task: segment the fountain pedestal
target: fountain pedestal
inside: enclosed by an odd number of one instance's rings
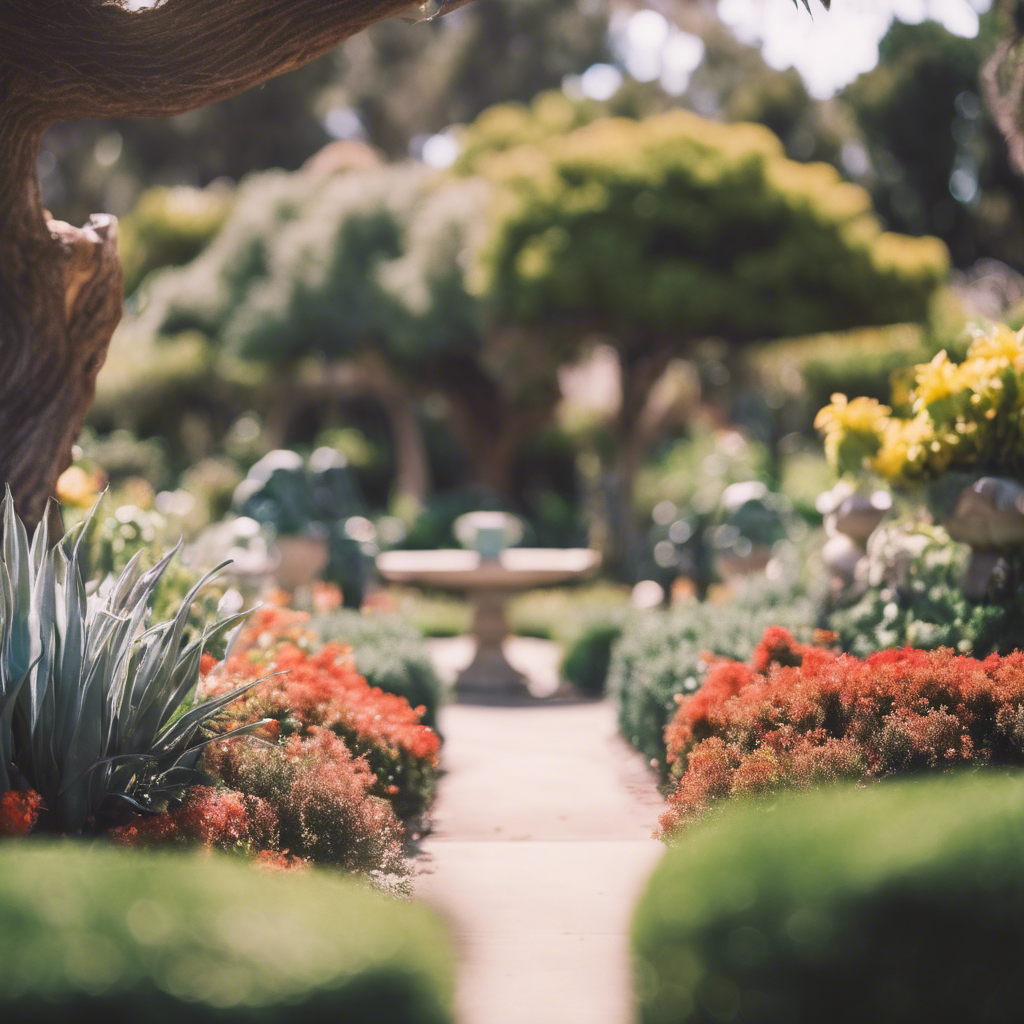
[[[600,562],[600,553],[587,549],[543,549],[507,548],[495,558],[482,558],[479,552],[459,549],[426,551],[395,551],[382,553],[377,559],[377,567],[382,577],[393,582],[467,593],[473,603],[472,633],[477,645],[474,659],[456,680],[456,694],[470,698],[489,695],[498,697],[528,694],[525,678],[506,661],[502,646],[509,633],[506,611],[508,600],[513,592],[571,581],[595,570]]]

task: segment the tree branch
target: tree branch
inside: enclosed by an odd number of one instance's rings
[[[1024,62],[1021,52],[1022,41],[1019,20],[1020,7],[1019,0],[1001,0],[999,11],[1006,34],[983,66],[981,73],[981,85],[989,112],[1007,144],[1011,165],[1018,174],[1024,174]]]
[[[41,122],[99,117],[158,117],[176,115],[240,93],[275,76],[297,68],[328,51],[353,34],[416,5],[417,0],[163,0],[150,8],[132,11],[119,0],[0,0],[0,76],[13,73],[13,89],[36,111]],[[443,10],[451,10],[467,0],[452,0]]]

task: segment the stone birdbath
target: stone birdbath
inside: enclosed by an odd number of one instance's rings
[[[529,696],[524,676],[507,662],[502,646],[510,634],[505,608],[512,592],[573,581],[595,570],[600,562],[600,553],[587,549],[535,549],[504,546],[521,534],[521,526],[515,518],[504,513],[471,513],[456,522],[455,531],[460,540],[472,543],[476,550],[458,549],[383,552],[375,560],[380,576],[392,582],[467,593],[473,604],[472,634],[477,644],[473,661],[456,679],[456,693],[462,696]]]

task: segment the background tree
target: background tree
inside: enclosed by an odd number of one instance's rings
[[[628,564],[635,534],[628,512],[634,477],[643,453],[645,407],[653,385],[671,361],[705,337],[740,343],[847,327],[924,319],[931,294],[945,275],[948,254],[941,242],[882,233],[865,190],[846,182],[827,164],[799,164],[785,158],[779,140],[761,125],[718,125],[682,111],[641,120],[607,119],[540,143],[480,158],[477,165],[501,187],[503,198],[485,258],[485,290],[501,319],[539,334],[567,358],[599,335],[618,352],[621,384],[612,485],[626,500],[616,543],[620,564]]]
[[[996,257],[1024,269],[1024,239],[1019,228],[1024,210],[1024,181],[1011,170],[1005,143],[984,108],[980,94],[980,73],[986,55],[992,51],[998,34],[997,19],[991,14],[983,16],[977,38],[956,37],[934,21],[910,26],[896,20],[880,45],[880,64],[843,91],[842,98],[852,108],[868,149],[873,170],[865,178],[881,216],[896,230],[937,235],[947,242],[955,265],[968,266],[983,256]]]
[[[422,502],[428,489],[426,450],[417,425],[416,402],[433,392],[443,396],[448,426],[470,466],[474,480],[505,500],[512,500],[515,464],[524,444],[552,421],[558,398],[557,365],[549,348],[513,329],[492,330],[482,300],[470,290],[467,281],[486,220],[489,186],[479,179],[451,180],[419,163],[323,175],[316,171],[317,160],[307,172],[254,175],[241,186],[232,215],[214,242],[188,267],[156,276],[145,289],[142,314],[124,330],[147,339],[201,331],[216,352],[221,375],[231,376],[231,362],[268,368],[267,445],[284,444],[300,411],[312,401],[349,396],[370,398],[386,412],[395,457],[397,494]]]
[[[0,151],[5,154],[0,177],[0,475],[11,487],[19,511],[30,527],[39,521],[60,472],[65,468],[94,394],[95,380],[121,312],[122,286],[115,221],[95,216],[83,230],[49,218],[41,203],[37,164],[42,136],[53,123],[100,117],[158,117],[179,115],[235,94],[313,60],[359,30],[413,6],[408,0],[169,0],[136,11],[115,0],[38,0],[28,13],[23,0],[1,0],[0,5]]]
[[[42,140],[43,203],[72,223],[98,208],[126,214],[146,185],[189,185],[202,187],[221,177],[236,181],[249,172],[274,168],[295,170],[333,138],[360,138],[396,160],[408,157],[411,141],[467,120],[497,101],[529,99],[537,90],[558,87],[566,74],[577,74],[596,61],[609,59],[607,36],[609,4],[603,0],[480,0],[427,23],[411,24],[402,17],[381,22],[303,68],[269,81],[261,88],[174,118],[147,120],[116,117],[55,125]]]

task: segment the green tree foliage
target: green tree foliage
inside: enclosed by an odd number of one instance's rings
[[[482,183],[438,188],[437,173],[416,163],[332,175],[274,172],[252,176],[240,187],[234,211],[218,237],[191,265],[154,281],[140,322],[153,333],[169,335],[192,330],[204,332],[228,357],[283,367],[313,355],[330,361],[357,358],[367,347],[410,362],[426,361],[439,352],[472,350],[480,334],[478,303],[464,289],[459,261],[473,223],[481,211]]]
[[[182,186],[171,188],[159,186],[144,192],[130,214],[121,220],[119,241],[125,277],[125,293],[131,295],[147,274],[161,267],[182,265],[191,261],[206,247],[223,223],[231,207],[232,193],[229,187],[211,187],[203,190]]]
[[[987,15],[978,36],[969,40],[952,34],[934,21],[912,26],[896,20],[880,45],[880,64],[843,91],[842,98],[852,108],[870,154],[873,171],[871,190],[879,211],[895,229],[916,233],[929,232],[945,239],[958,266],[972,263],[981,256],[996,256],[1019,267],[1024,266],[1024,242],[1017,227],[1024,212],[1024,185],[1009,167],[1005,144],[985,110],[979,94],[979,75],[984,61],[995,44],[999,29],[994,15]]]
[[[567,358],[600,333],[618,350],[623,397],[616,424],[617,456],[613,483],[623,509],[616,556],[628,565],[635,533],[627,507],[647,440],[643,428],[648,394],[667,365],[698,339],[713,337],[732,342],[747,342],[855,326],[925,319],[933,292],[946,273],[947,253],[941,241],[886,234],[872,214],[869,195],[826,164],[802,164],[786,159],[779,139],[762,125],[722,125],[680,110],[637,121],[611,117],[536,144],[478,157],[476,166],[498,185],[501,197],[483,260],[483,285],[499,317],[543,336]]]
[[[786,159],[776,136],[754,124],[723,126],[681,111],[637,122],[611,118],[489,162],[488,171],[502,185],[507,201],[496,223],[487,261],[487,285],[502,316],[529,325],[568,317],[572,336],[595,325],[614,331],[622,350],[680,343],[710,335],[744,340],[803,334],[842,327],[924,319],[931,294],[946,272],[946,254],[941,242],[884,234],[871,212],[869,195],[824,164],[800,164]]]
[[[410,397],[440,390],[447,400],[449,424],[481,481],[500,493],[510,493],[515,460],[524,442],[549,423],[558,397],[555,354],[536,337],[488,330],[482,301],[470,287],[470,273],[485,225],[491,186],[479,179],[450,180],[420,164],[408,163],[333,174],[272,172],[251,177],[240,188],[232,214],[213,243],[190,266],[156,277],[146,291],[144,308],[134,328],[146,337],[198,331],[210,339],[219,359],[219,372],[228,376],[238,364],[273,366],[275,390],[281,402],[290,402],[300,361],[314,357],[324,364],[355,363],[380,388]]]

